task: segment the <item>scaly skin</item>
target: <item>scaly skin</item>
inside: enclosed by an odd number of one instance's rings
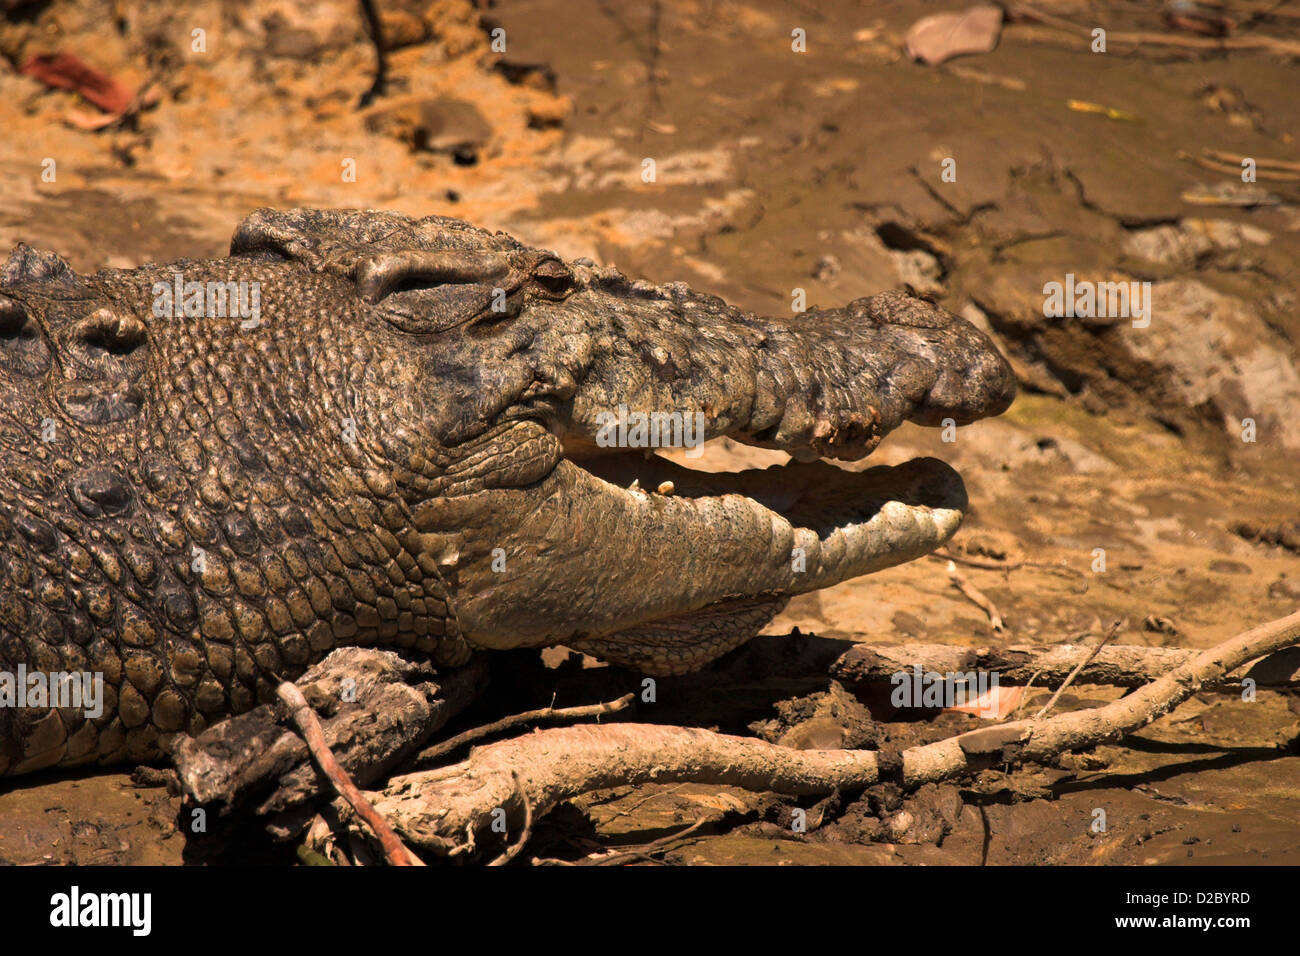
[[[230,257],[77,276],[54,255],[19,247],[0,280],[0,672],[100,672],[105,682],[103,715],[35,706],[0,708],[0,773],[158,757],[173,738],[254,706],[338,645],[403,647],[454,667],[477,649],[565,643],[656,674],[692,669],[754,635],[791,595],[925,554],[955,530],[965,498],[955,474],[934,461],[849,475],[821,462],[724,478],[596,447],[597,413],[617,408],[704,412],[707,433],[787,450],[799,458],[862,458],[901,420],[965,423],[1006,408],[1015,389],[1004,361],[975,329],[925,303],[892,293],[784,322],[745,314],[681,286],[653,287],[439,217],[413,222],[394,214],[300,210],[254,213],[238,229]],[[257,283],[262,314],[255,326],[237,317],[154,315],[159,290],[179,272],[185,281]],[[674,495],[624,490],[639,471],[648,490],[671,474]],[[791,568],[798,547],[807,568]]]

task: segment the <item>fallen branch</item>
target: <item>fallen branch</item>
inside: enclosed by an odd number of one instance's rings
[[[403,844],[397,835],[356,786],[334,756],[327,744],[318,718],[297,686],[285,680],[277,686],[277,695],[289,710],[289,717],[300,731],[315,761],[342,797],[347,801],[372,830],[382,846],[387,862],[399,866],[424,866],[423,862]]]
[[[648,783],[697,782],[794,795],[824,795],[837,790],[861,790],[885,779],[909,789],[967,774],[994,764],[1049,763],[1063,753],[1089,748],[1150,724],[1206,685],[1251,661],[1300,641],[1299,612],[1246,632],[1198,654],[1124,698],[1098,708],[1058,715],[1041,721],[1021,720],[978,729],[949,739],[896,752],[794,750],[755,739],[730,736],[699,729],[628,723],[550,729],[476,748],[462,764],[395,777],[384,791],[372,795],[376,809],[410,842],[444,854],[469,832],[481,840],[489,834],[493,812],[500,809],[516,824],[530,813],[540,817],[563,801],[592,790]]]
[[[593,716],[597,717],[626,709],[636,697],[632,692],[616,700],[597,704],[557,709],[552,706],[516,714],[464,732],[423,750],[415,759],[416,766],[425,766],[434,763],[465,745],[517,726],[547,720],[575,720]]]
[[[1037,676],[1045,687],[1058,687],[1076,666],[1083,648],[1080,644],[1061,644],[1043,647],[1022,644],[999,648],[973,648],[934,644],[876,645],[856,644],[830,666],[830,674],[847,685],[890,682],[898,673],[910,673],[918,667],[927,672],[949,673],[996,672],[1001,685],[1026,685]],[[1145,685],[1195,658],[1196,650],[1130,645],[1110,645],[1098,651],[1075,678],[1079,683],[1134,687]],[[1239,694],[1247,677],[1259,688],[1300,688],[1300,648],[1288,648],[1253,663],[1247,670],[1206,681],[1202,689]]]

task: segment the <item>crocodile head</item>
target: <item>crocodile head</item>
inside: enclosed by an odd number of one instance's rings
[[[259,211],[244,221],[233,240],[232,256],[255,260],[291,260],[352,285],[358,314],[377,350],[355,374],[358,440],[373,458],[386,461],[425,552],[434,556],[461,634],[472,647],[501,648],[563,644],[654,674],[689,671],[753,636],[791,597],[922,556],[954,534],[965,508],[965,488],[951,468],[932,458],[850,472],[819,459],[861,460],[902,422],[963,425],[1007,409],[1015,393],[1014,377],[990,341],[967,322],[923,301],[892,292],[782,319],[757,317],[679,284],[653,286],[583,260],[573,262],[443,217],[410,220],[390,213],[313,210]],[[790,453],[790,465],[725,474],[694,470],[654,452],[675,445],[691,449],[720,436]]]

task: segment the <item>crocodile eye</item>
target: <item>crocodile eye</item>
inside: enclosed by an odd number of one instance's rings
[[[532,278],[547,291],[555,295],[563,295],[571,289],[574,277],[571,271],[558,259],[549,258],[543,260],[532,269]]]
[[[359,260],[354,269],[354,278],[361,296],[373,304],[398,291],[441,286],[483,284],[507,276],[510,271],[509,259],[499,253],[450,250],[427,251],[423,250],[407,250],[373,255]]]

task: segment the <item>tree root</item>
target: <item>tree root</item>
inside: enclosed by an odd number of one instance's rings
[[[879,782],[895,782],[907,790],[974,772],[993,764],[1049,763],[1063,753],[1088,748],[1150,724],[1209,683],[1219,680],[1248,662],[1300,641],[1300,612],[1240,634],[1211,649],[1194,654],[1157,679],[1124,698],[1101,707],[1038,720],[1030,719],[989,726],[938,742],[894,752],[792,750],[755,739],[730,736],[699,729],[630,723],[550,729],[474,749],[465,761],[452,766],[395,777],[385,789],[368,796],[408,843],[442,856],[461,852],[466,835],[477,846],[500,844],[503,828],[508,843],[516,843],[527,816],[539,818],[563,801],[588,791],[629,784],[684,782],[719,784],[799,796],[864,789]],[[361,829],[354,817],[343,815],[354,834]],[[493,821],[506,823],[493,834]]]

